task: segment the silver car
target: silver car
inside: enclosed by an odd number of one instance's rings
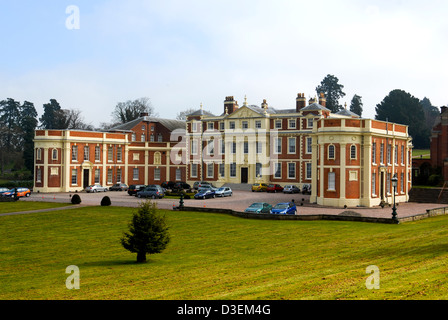
[[[284,193],[300,193],[300,190],[297,186],[293,185],[288,185],[284,187],[283,192]]]
[[[85,190],[87,193],[94,192],[92,193],[101,192],[107,192],[108,190],[108,188],[98,184],[93,184],[95,185],[91,185],[85,188]]]
[[[230,187],[222,187],[215,190],[215,195],[219,197],[223,197],[232,196],[233,193]]]

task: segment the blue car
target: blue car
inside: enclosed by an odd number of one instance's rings
[[[215,190],[210,188],[200,188],[196,194],[194,196],[195,199],[202,199],[215,198]]]
[[[272,208],[271,210],[271,214],[286,214],[295,215],[297,210],[296,205],[292,202],[288,202],[284,203],[279,203]]]

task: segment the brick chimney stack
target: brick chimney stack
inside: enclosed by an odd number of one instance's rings
[[[319,96],[319,104],[323,106],[324,107],[326,107],[326,98],[323,92],[321,92]]]
[[[302,108],[306,107],[306,99],[304,93],[299,93],[296,99],[296,112],[299,112]]]
[[[448,108],[447,106],[443,106],[439,108],[441,109],[441,114],[443,114]]]
[[[227,96],[224,102],[224,112],[230,115],[238,109],[238,103],[235,101],[233,96]]]
[[[267,110],[268,109],[268,105],[266,99],[264,99],[262,104],[261,105],[262,109]]]

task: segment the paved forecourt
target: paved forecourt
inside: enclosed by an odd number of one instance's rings
[[[266,202],[272,205],[282,202],[287,202],[294,200],[298,208],[297,214],[302,215],[314,215],[318,214],[335,215],[347,212],[365,217],[386,218],[391,218],[392,214],[392,208],[387,206],[383,208],[379,207],[369,208],[355,207],[357,208],[338,208],[317,206],[309,203],[310,195],[259,192],[243,191],[236,190],[231,197],[208,199],[204,200],[188,199],[184,199],[184,205],[188,207],[231,209],[235,211],[242,211],[255,202]],[[113,206],[130,207],[136,207],[144,200],[127,194],[127,192],[111,191],[104,193],[89,193],[79,192],[83,205],[91,206],[100,205],[101,199],[106,195],[110,197]],[[426,210],[431,209],[446,207],[446,205],[421,203],[399,203],[397,207],[398,218],[416,216],[426,213]],[[71,196],[75,193],[33,193],[30,197],[21,199],[21,201],[37,201],[65,203],[70,204]],[[166,198],[155,200],[160,209],[172,209],[179,205],[179,199],[173,199]]]

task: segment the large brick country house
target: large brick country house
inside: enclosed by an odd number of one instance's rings
[[[80,191],[87,185],[97,183],[108,186],[121,181],[127,184],[159,184],[165,181],[185,181],[192,184],[196,181],[211,181],[217,186],[231,183],[246,184],[260,183],[293,184],[301,187],[305,184],[312,184],[311,202],[323,205],[338,206],[376,206],[382,201],[391,202],[393,196],[392,177],[398,177],[396,200],[400,202],[408,201],[408,193],[411,187],[412,170],[411,157],[412,145],[407,126],[362,118],[345,109],[335,114],[327,109],[324,95],[307,100],[301,92],[295,99],[295,108],[283,109],[270,107],[265,99],[259,106],[248,103],[246,98],[241,107],[232,95],[225,98],[222,113],[215,115],[200,109],[188,115],[186,121],[181,121],[149,117],[143,113],[138,119],[104,132],[97,132],[73,130],[35,130],[35,175],[34,190],[41,192],[59,192]]]

